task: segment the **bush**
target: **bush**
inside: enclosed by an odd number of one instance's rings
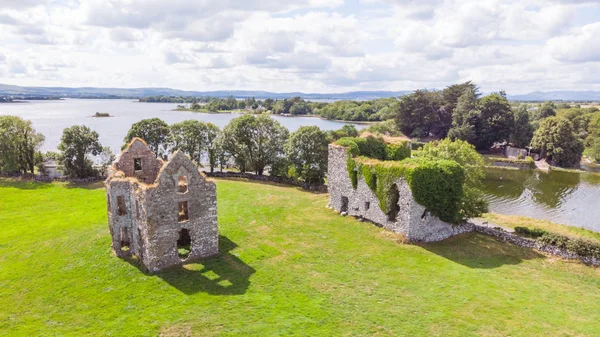
[[[514,229],[516,233],[534,238],[538,238],[543,236],[543,235],[548,233],[547,231],[540,229],[535,228],[531,229],[527,227],[522,227],[518,226],[514,228]]]
[[[352,157],[363,156],[380,160],[393,160],[397,161],[411,157],[411,151],[407,142],[393,143],[395,144],[386,143],[380,138],[370,136],[365,138],[355,137],[345,137],[336,141],[335,144],[346,147],[348,148],[348,152]]]
[[[540,243],[547,245],[551,245],[555,246],[559,248],[565,249],[570,252],[586,257],[591,257],[595,258],[600,259],[600,243],[577,238],[572,238],[562,235],[554,233],[547,232],[537,239]]]

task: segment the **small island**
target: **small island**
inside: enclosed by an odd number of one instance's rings
[[[108,113],[104,112],[96,112],[92,117],[100,118],[107,117],[114,117]]]

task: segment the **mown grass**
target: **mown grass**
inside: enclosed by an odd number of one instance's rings
[[[495,214],[497,213],[488,213],[481,216],[491,223],[510,228],[521,227],[527,227],[531,229],[535,228],[558,234],[565,235],[570,237],[579,238],[600,242],[600,233],[582,228],[563,225],[554,223],[550,221],[537,219],[522,216]]]
[[[110,254],[104,190],[96,187],[28,183],[0,180],[0,335],[21,336],[63,335],[74,336],[211,336],[215,335],[396,336],[596,336],[600,334],[600,274],[598,270],[578,264],[549,259],[532,251],[499,242],[482,235],[468,234],[435,244],[402,245],[398,236],[372,225],[337,215],[325,208],[328,196],[304,192],[293,188],[237,181],[217,180],[222,256],[152,276],[143,274],[133,265]]]

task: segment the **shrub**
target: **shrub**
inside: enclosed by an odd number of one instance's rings
[[[536,228],[531,229],[527,227],[522,227],[518,226],[514,228],[514,229],[516,233],[520,234],[534,238],[538,238],[549,232],[544,230]]]
[[[554,233],[547,232],[537,239],[541,243],[547,245],[551,245],[555,246],[559,248],[565,249],[570,252],[577,254],[581,256],[590,257],[600,259],[600,243],[577,238],[572,238],[562,235]]]
[[[348,148],[348,152],[352,157],[362,156],[382,160],[393,160],[397,161],[411,157],[411,151],[408,142],[403,142],[391,144],[389,143],[385,143],[382,138],[373,137],[372,135],[364,138],[356,137],[345,137],[336,141],[335,144],[346,147]]]

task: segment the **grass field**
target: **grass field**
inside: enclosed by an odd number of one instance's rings
[[[21,336],[210,336],[214,335],[275,336],[301,335],[310,336],[537,336],[600,336],[600,273],[598,269],[545,257],[532,251],[501,243],[482,235],[468,234],[435,244],[409,245],[399,243],[399,237],[372,225],[341,217],[326,209],[327,195],[309,193],[287,187],[228,180],[217,180],[221,257],[150,276],[142,273],[134,266],[114,256],[110,250],[104,190],[95,185],[77,186],[29,183],[0,180],[0,335]]]

